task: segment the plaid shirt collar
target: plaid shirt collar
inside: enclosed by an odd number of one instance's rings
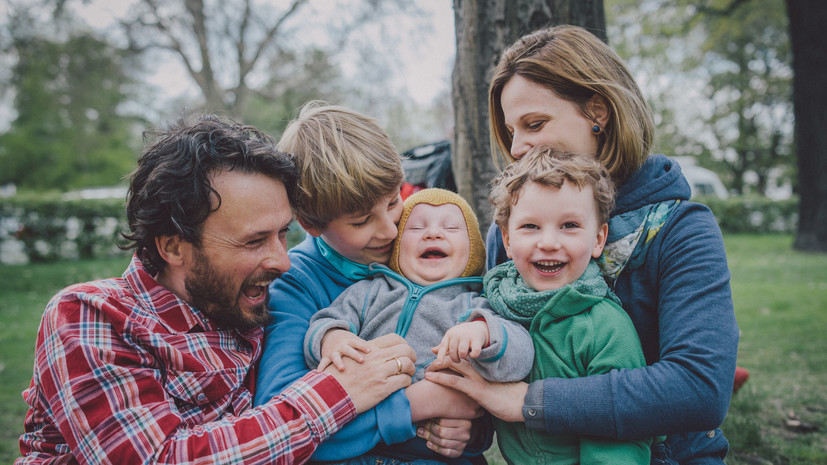
[[[204,314],[181,299],[168,289],[157,282],[155,278],[148,273],[137,254],[134,254],[128,267],[124,273],[123,278],[134,295],[140,306],[150,313],[157,315],[159,322],[171,332],[178,333],[187,333],[194,330],[199,331],[213,331],[217,329]]]

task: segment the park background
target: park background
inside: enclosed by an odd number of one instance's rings
[[[38,319],[51,294],[73,282],[120,275],[129,257],[115,246],[123,219],[124,176],[134,167],[144,132],[186,111],[205,109],[258,126],[277,137],[302,104],[313,98],[343,104],[375,117],[400,150],[455,137],[452,79],[456,46],[454,3],[449,0],[236,0],[187,2],[204,6],[199,17],[181,1],[0,0],[0,264],[0,463],[13,461],[26,407],[20,394],[29,384]],[[731,464],[827,464],[827,337],[827,255],[793,250],[801,214],[793,100],[793,67],[786,4],[780,0],[589,0],[600,6],[605,15],[605,37],[625,60],[657,115],[657,150],[712,173],[725,189],[695,197],[712,208],[725,234],[737,318],[742,331],[738,363],[749,370],[752,378],[734,398],[723,429],[732,443]],[[552,9],[579,2],[521,0],[513,4],[540,3]],[[502,463],[493,449],[491,463]]]

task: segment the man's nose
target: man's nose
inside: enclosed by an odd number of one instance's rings
[[[282,273],[288,271],[291,265],[287,251],[286,240],[275,238],[267,249],[267,256],[264,261],[263,264],[267,270]]]

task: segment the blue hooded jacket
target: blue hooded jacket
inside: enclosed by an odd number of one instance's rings
[[[730,277],[721,233],[713,215],[706,206],[688,201],[690,188],[677,163],[662,155],[652,155],[617,191],[613,216],[651,204],[671,200],[680,200],[649,245],[643,264],[635,269],[624,269],[615,283],[614,290],[633,322],[640,337],[647,367],[618,370],[602,375],[570,379],[550,378],[530,384],[524,407],[527,425],[554,434],[592,435],[623,439],[668,435],[666,442],[673,460],[679,463],[692,459],[693,463],[722,463],[729,444],[717,428],[723,422],[731,398],[739,334],[729,284]],[[507,260],[499,229],[493,224],[487,235],[488,268]]]
[[[316,239],[308,235],[306,239],[290,251],[291,269],[272,283],[269,291],[270,299],[268,305],[273,320],[265,329],[264,349],[259,365],[256,387],[255,405],[264,404],[310,370],[305,365],[303,343],[310,319],[317,310],[327,307],[341,292],[356,281],[346,277],[323,257],[316,245]],[[339,460],[364,454],[379,442],[396,443],[415,437],[415,431],[411,421],[410,405],[403,391],[398,391],[373,408],[364,412],[318,447],[313,456],[313,460]]]
[[[255,405],[262,405],[309,371],[305,363],[303,344],[311,317],[320,309],[328,307],[345,289],[357,281],[346,276],[323,255],[317,243],[320,239],[307,235],[305,240],[290,250],[291,269],[270,285],[268,307],[273,320],[265,329],[265,340],[256,383]],[[403,390],[399,390],[368,411],[361,413],[318,447],[311,458],[316,461],[339,461],[365,454],[386,455],[400,459],[432,456],[436,454],[425,447],[425,441],[415,436],[415,426],[411,422],[410,404]],[[482,429],[484,434],[479,434],[469,443],[461,457],[442,460],[453,465],[486,464],[482,452],[491,444],[493,427],[489,418]]]

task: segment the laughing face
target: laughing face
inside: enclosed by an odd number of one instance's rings
[[[212,176],[212,185],[221,197],[221,203],[217,210],[210,214],[202,225],[202,239],[199,245],[187,244],[188,251],[184,282],[186,300],[212,320],[217,326],[248,330],[267,323],[267,285],[291,267],[286,249],[286,235],[292,216],[285,188],[281,182],[260,174],[248,174],[231,171]]]
[[[448,279],[460,277],[466,268],[470,253],[470,240],[466,222],[461,209],[455,204],[445,204],[437,206],[421,203],[413,207],[400,237],[399,256],[399,267],[403,275],[415,283],[424,286]]]
[[[559,188],[532,182],[526,183],[520,190],[518,200],[512,207],[507,227],[503,232],[503,238],[508,257],[512,258],[519,273],[528,286],[538,291],[558,289],[577,280],[584,272],[591,258],[599,258],[605,243],[608,225],[599,223],[592,186],[585,186],[582,190],[568,180]]]

